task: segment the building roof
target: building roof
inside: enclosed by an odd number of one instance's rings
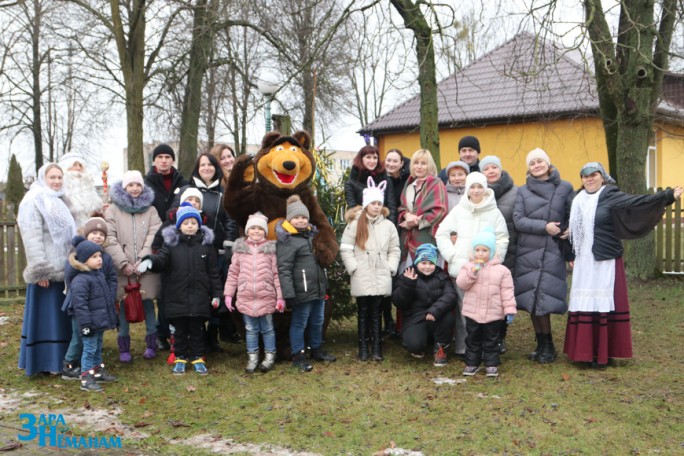
[[[594,78],[587,66],[590,62],[579,63],[571,58],[568,50],[555,43],[526,32],[522,32],[469,65],[439,82],[437,88],[438,107],[440,128],[456,128],[533,120],[598,115],[599,105]],[[420,96],[416,95],[378,118],[361,129],[360,133],[380,134],[417,129],[420,123]],[[659,110],[671,111],[672,107],[661,104]]]

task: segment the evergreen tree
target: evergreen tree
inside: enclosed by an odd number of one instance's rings
[[[6,202],[14,204],[14,213],[17,214],[19,204],[23,197],[26,191],[23,181],[23,175],[21,167],[13,153],[11,158],[9,168],[6,189]]]

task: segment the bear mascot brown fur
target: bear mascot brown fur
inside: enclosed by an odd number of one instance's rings
[[[268,239],[276,240],[276,224],[285,218],[288,197],[297,194],[310,213],[310,223],[318,228],[318,233],[313,239],[314,253],[322,267],[329,267],[334,261],[339,249],[335,233],[310,187],[311,182],[316,172],[315,160],[310,150],[311,136],[306,131],[298,131],[291,136],[284,136],[274,131],[266,134],[262,141],[261,148],[254,157],[243,155],[237,158],[226,184],[224,203],[225,210],[238,224],[243,231],[248,216],[259,211],[268,217]],[[276,315],[273,323],[276,327],[278,359],[289,359],[290,354],[289,339],[289,328],[290,316],[288,311],[283,319]],[[234,317],[234,323],[244,335],[242,320]],[[326,306],[326,326],[331,312],[329,301]],[[233,317],[240,315],[233,311]]]

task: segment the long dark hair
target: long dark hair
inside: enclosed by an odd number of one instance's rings
[[[214,175],[212,178],[212,182],[218,180],[223,180],[223,172],[219,164],[219,163],[213,155],[207,152],[204,152],[198,156],[194,167],[192,172],[192,176],[200,179],[199,172],[200,161],[202,157],[206,157],[214,167],[215,171]]]
[[[375,169],[369,171],[375,174],[384,173],[384,162],[380,158],[380,153],[378,148],[370,145],[366,145],[359,150],[353,161],[353,166],[362,171],[364,170],[368,171],[363,164],[363,157],[367,155],[376,155],[378,158],[378,162]]]

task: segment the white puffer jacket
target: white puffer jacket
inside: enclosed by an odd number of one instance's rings
[[[509,237],[506,221],[497,206],[492,190],[487,188],[483,202],[475,206],[465,195],[440,224],[435,236],[438,249],[448,264],[448,270],[450,275],[455,278],[463,266],[470,258],[472,254],[472,240],[476,234],[486,227],[493,227],[496,237],[496,251],[494,256],[504,259],[508,247]],[[458,237],[456,243],[451,243],[451,232],[457,233]]]
[[[360,216],[365,216],[363,211],[359,207],[348,210],[345,216],[348,224],[344,231],[340,246],[340,253],[346,269],[351,277],[351,293],[352,297],[365,296],[389,296],[392,292],[392,277],[396,274],[400,258],[399,236],[396,227],[386,218],[389,214],[389,209],[383,208],[383,213],[374,220],[369,219],[368,229],[369,235],[364,249],[360,249],[355,242],[357,225]]]

